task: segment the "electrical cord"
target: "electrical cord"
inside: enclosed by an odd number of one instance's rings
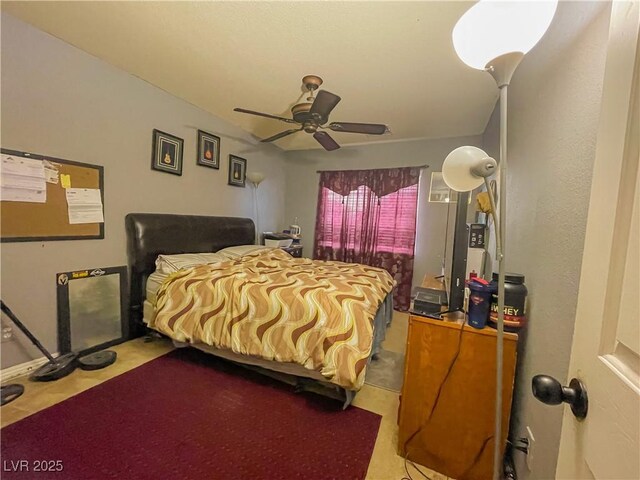
[[[416,464],[404,457],[404,467],[406,475],[401,478],[401,480],[415,480],[411,476],[409,472],[407,464],[409,463],[415,469],[425,478],[428,480],[433,480],[433,479],[420,470]]]
[[[479,451],[476,455],[471,465],[466,469],[463,472],[459,477],[458,480],[464,480],[468,474],[472,471],[479,461],[488,443],[495,437],[492,435],[486,438],[481,447]]]
[[[443,379],[438,388],[434,402],[427,418],[424,422],[405,442],[403,448],[403,454],[405,471],[406,475],[400,480],[415,480],[409,472],[408,463],[425,478],[428,480],[433,480],[428,476],[413,462],[407,459],[409,444],[430,422],[438,405],[445,385],[461,352],[462,339],[466,322],[463,321],[459,330],[457,346],[456,352],[451,361]],[[485,439],[479,451],[474,458],[470,466],[466,468],[459,477],[459,480],[463,480],[477,465],[481,458],[488,444],[495,436],[492,435]]]
[[[413,480],[407,468],[407,461],[423,476],[429,480],[432,480],[412,462],[407,458],[408,454],[408,448],[409,444],[429,423],[438,405],[444,387],[460,354],[465,322],[463,321],[460,327],[458,336],[457,349],[439,386],[431,409],[425,421],[419,427],[405,442],[403,448],[403,457],[405,461],[405,468],[406,476],[401,480]]]

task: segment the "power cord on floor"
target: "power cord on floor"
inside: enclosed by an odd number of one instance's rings
[[[408,464],[409,464],[425,478],[428,480],[433,480],[433,479],[420,470],[416,464],[409,460],[408,460],[405,455],[404,460],[404,466],[406,475],[401,478],[401,480],[415,480],[411,476],[408,469]]]

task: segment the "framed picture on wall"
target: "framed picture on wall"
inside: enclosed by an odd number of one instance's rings
[[[184,140],[164,132],[154,129],[153,134],[152,163],[152,169],[161,171],[177,175],[182,175],[183,149]]]
[[[198,149],[197,164],[202,166],[211,167],[209,168],[219,169],[220,153],[220,138],[212,134],[199,130],[198,131]]]
[[[247,160],[243,158],[233,155],[229,155],[229,169],[228,184],[234,186],[245,187],[245,183],[246,171]]]

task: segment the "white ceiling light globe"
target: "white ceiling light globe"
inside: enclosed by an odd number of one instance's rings
[[[553,18],[557,8],[557,0],[551,1],[512,0],[508,1],[480,0],[467,11],[458,21],[453,30],[452,37],[455,50],[462,61],[473,68],[484,69],[490,61],[502,55],[513,52],[520,52],[524,55],[531,50],[542,37],[548,28]]]
[[[496,165],[495,160],[487,155],[482,149],[471,146],[462,146],[454,150],[445,158],[442,169],[443,181],[452,189],[459,192],[465,192],[473,190],[483,184],[485,177],[490,175],[494,172]]]

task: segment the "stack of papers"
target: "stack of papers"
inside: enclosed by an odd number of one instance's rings
[[[39,160],[1,154],[0,175],[0,200],[5,201],[10,201],[40,203],[46,203],[46,192],[45,171],[43,162]]]

